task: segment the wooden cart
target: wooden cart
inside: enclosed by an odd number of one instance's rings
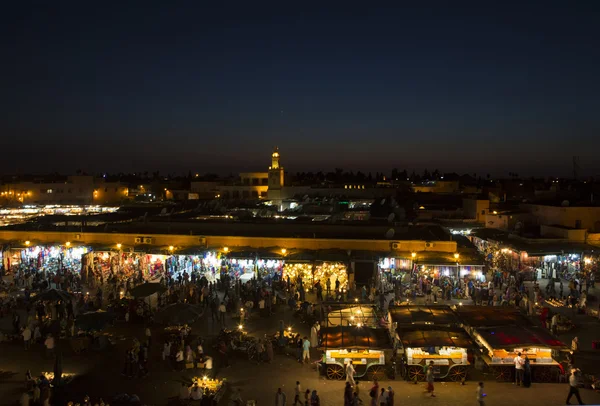
[[[438,379],[447,379],[453,381],[465,381],[471,364],[467,353],[475,347],[473,342],[460,325],[460,321],[450,307],[445,305],[410,305],[389,307],[389,319],[395,339],[395,346],[397,353],[401,358],[401,374],[405,379],[415,381],[423,381],[431,360],[434,362],[434,376]]]
[[[563,373],[563,368],[556,358],[561,351],[565,351],[569,349],[545,329],[534,325],[514,309],[499,307],[459,306],[454,309],[462,322],[465,330],[473,339],[480,349],[481,358],[498,381],[513,381],[515,377],[515,370],[514,359],[519,351],[523,357],[528,356],[532,372],[532,382],[557,382],[559,375]]]
[[[345,368],[350,360],[354,364],[356,378],[367,376],[369,380],[382,379],[386,376],[386,351],[391,354],[392,346],[387,329],[379,329],[366,327],[347,326],[343,327],[325,327],[320,330],[322,350],[325,352],[323,360],[324,367],[322,370],[328,379],[340,380],[345,377]]]

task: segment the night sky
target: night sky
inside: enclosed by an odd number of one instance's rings
[[[424,2],[428,7],[371,7],[371,2],[196,2],[145,1],[5,2],[0,15],[2,62],[0,66],[0,97],[2,102],[0,171],[6,172],[143,171],[191,171],[227,173],[242,170],[266,170],[272,146],[279,145],[287,171],[328,170],[338,167],[349,170],[434,169],[507,175],[510,170],[525,175],[570,175],[573,155],[581,156],[582,172],[593,176],[600,173],[596,157],[600,144],[600,3],[595,1],[544,1]]]

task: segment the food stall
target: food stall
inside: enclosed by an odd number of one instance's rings
[[[389,309],[389,319],[398,326],[415,325],[434,325],[457,326],[461,324],[451,307],[444,305],[404,305],[402,306],[391,306]]]
[[[474,346],[472,341],[460,325],[460,321],[450,306],[442,305],[406,305],[389,307],[390,332],[394,338],[396,352],[402,359],[402,376],[413,381],[421,381],[425,379],[426,369],[430,361],[434,361],[434,374],[436,378],[454,381],[462,381],[466,379],[470,364],[469,356]]]
[[[380,317],[375,306],[371,305],[361,305],[354,303],[348,304],[333,302],[327,304],[328,310],[325,325],[327,327],[352,326],[365,327],[386,327],[380,325]]]
[[[514,381],[514,359],[519,352],[530,359],[530,363],[532,370],[532,382],[548,382],[555,381],[558,374],[563,373],[563,367],[555,360],[560,351],[568,351],[567,347],[553,336],[545,329],[535,326],[527,319],[515,310],[496,307],[466,306],[458,306],[455,310],[462,322],[465,329],[479,347],[480,356],[483,361],[492,372],[498,381]]]
[[[398,345],[398,352],[402,357],[402,376],[411,381],[421,381],[425,379],[426,369],[429,365],[430,361],[434,361],[434,375],[436,379],[447,379],[451,381],[464,381],[467,377],[470,365],[469,352],[473,347],[473,340],[459,327],[431,326],[433,325],[419,326],[400,326],[396,330],[396,337]]]
[[[366,377],[370,380],[376,379],[383,379],[386,375],[386,358],[390,357],[393,351],[388,330],[383,328],[373,328],[353,326],[341,326],[339,327],[322,327],[320,331],[320,349],[324,351],[322,371],[328,379],[339,380],[343,379],[345,375],[345,368],[349,361],[353,361],[355,371],[355,377]]]

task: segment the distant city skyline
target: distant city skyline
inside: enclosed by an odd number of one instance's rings
[[[183,6],[160,2],[131,3],[96,3],[67,1],[35,6],[20,2],[6,4],[0,26],[5,63],[0,66],[1,99],[4,107],[0,128],[3,151],[0,173],[100,171],[231,172],[263,170],[272,146],[278,145],[283,153],[283,164],[289,172],[333,170],[389,171],[393,168],[421,171],[425,168],[473,173],[567,176],[572,175],[572,155],[581,156],[581,175],[600,175],[600,164],[591,154],[600,148],[600,80],[596,69],[600,65],[599,2],[548,2],[449,3],[380,7],[357,4],[294,5],[187,3]]]

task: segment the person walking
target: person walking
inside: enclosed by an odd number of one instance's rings
[[[298,403],[302,406],[303,404],[300,398],[302,392],[301,390],[301,386],[299,381],[296,381],[295,392],[294,391],[295,396],[294,397],[294,401],[293,405],[296,406],[297,402]]]
[[[219,319],[221,323],[222,326],[225,327],[225,321],[226,309],[225,302],[221,302],[220,306],[219,307]]]
[[[531,386],[531,369],[530,360],[526,354],[524,361],[524,365],[523,370],[524,371],[523,376],[523,387],[527,388]]]
[[[49,357],[54,355],[54,351],[55,343],[54,336],[53,338],[52,334],[48,334],[44,344],[46,348],[46,355]]]
[[[320,406],[320,398],[318,395],[317,390],[313,390],[311,395],[310,402],[310,406]]]
[[[304,363],[305,359],[309,364],[310,362],[310,342],[306,336],[305,336],[302,343],[303,352],[302,354],[302,358],[301,362]]]
[[[487,396],[484,392],[484,384],[483,382],[479,382],[477,387],[476,392],[477,401],[479,406],[485,406],[484,398]]]
[[[306,389],[306,390],[304,394],[304,406],[309,406],[310,402],[310,397],[311,399],[310,393],[311,395],[310,389]]]
[[[31,342],[32,336],[32,332],[28,325],[27,325],[22,333],[23,338],[24,340],[24,344],[25,350],[29,350]]]
[[[355,386],[355,382],[354,378],[355,370],[353,364],[354,363],[350,360],[347,364],[345,374],[346,372],[346,382],[353,386]]]
[[[387,406],[388,400],[388,394],[385,388],[381,388],[381,390],[379,398],[379,405],[382,406]]]
[[[570,400],[573,395],[575,395],[577,399],[578,403],[578,404],[583,405],[583,403],[580,396],[578,385],[578,380],[576,374],[579,370],[574,368],[572,369],[571,370],[571,374],[569,377],[569,392],[566,401],[566,405],[570,404]]]
[[[431,397],[435,397],[434,390],[434,373],[433,369],[434,363],[433,361],[430,361],[426,374],[427,388],[427,393],[431,393]]]
[[[387,406],[394,406],[394,397],[395,393],[390,385],[389,387],[388,385],[387,398]]]
[[[574,337],[571,344],[571,350],[574,352],[578,352],[579,348],[579,342],[578,337]]]
[[[348,382],[346,382],[344,392],[344,406],[353,406],[354,404],[354,396],[351,384]]]
[[[523,383],[524,369],[524,360],[521,353],[522,352],[518,352],[516,357],[514,358],[515,370],[515,383],[518,387],[519,386]]]
[[[281,388],[278,388],[278,389],[275,396],[275,406],[286,406],[286,396],[284,392],[283,393]]]

